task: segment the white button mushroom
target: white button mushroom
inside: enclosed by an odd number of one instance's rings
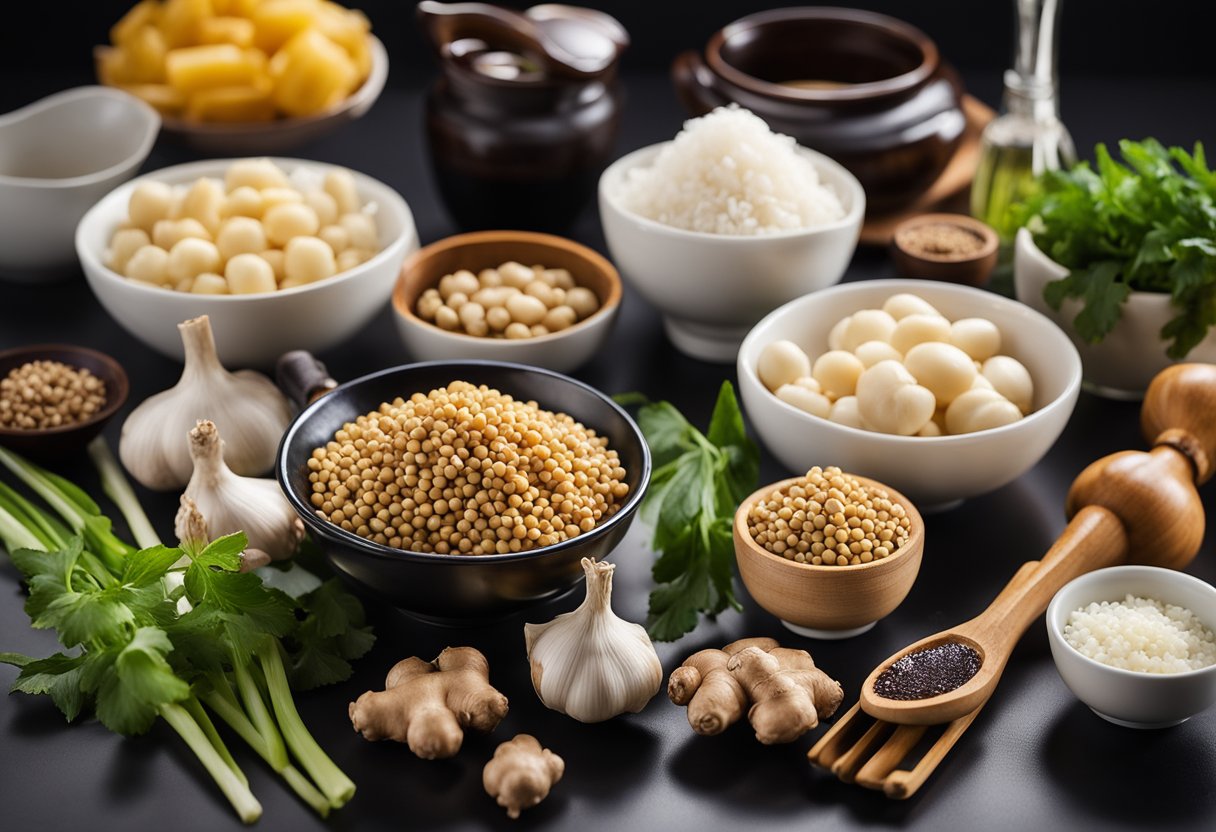
[[[918,314],[942,317],[941,313],[934,307],[919,296],[909,293],[900,293],[890,296],[883,305],[882,309],[898,322],[909,315]]]
[[[347,230],[351,247],[371,251],[375,251],[379,249],[378,231],[375,220],[367,214],[359,212],[342,214],[338,224]]]
[[[154,224],[151,235],[153,244],[168,251],[180,240],[188,238],[196,238],[211,241],[213,237],[202,224],[193,218],[185,218],[178,220],[160,220]]]
[[[346,170],[332,170],[326,173],[323,185],[324,191],[334,199],[339,215],[347,214],[358,211],[361,206],[353,176]]]
[[[859,413],[865,423],[882,432],[901,435],[911,435],[917,433],[932,418],[936,406],[933,394],[926,388],[918,384],[910,372],[900,362],[888,360],[880,362],[864,371],[857,381],[856,392]]]
[[[328,226],[336,223],[340,214],[337,203],[332,195],[322,190],[316,189],[310,189],[304,193],[304,204],[313,209],[317,216],[322,226]]]
[[[972,359],[982,362],[997,354],[1001,347],[1001,334],[999,328],[991,321],[981,318],[966,318],[955,321],[951,326],[950,343],[966,352]]]
[[[268,243],[262,224],[256,219],[243,216],[236,216],[225,221],[216,236],[215,241],[221,256],[226,260],[243,253],[258,253],[267,249]]]
[[[142,183],[134,189],[128,203],[128,216],[133,225],[147,232],[151,232],[156,222],[169,218],[173,198],[172,189],[168,184],[152,181]]]
[[[213,234],[219,227],[221,211],[225,198],[225,193],[222,185],[218,180],[207,177],[202,177],[195,181],[186,192],[182,203],[180,216],[196,219]]]
[[[221,217],[243,216],[260,219],[265,209],[263,198],[259,191],[249,186],[241,186],[230,192],[221,207]]]
[[[205,273],[215,273],[220,270],[221,258],[220,252],[214,244],[205,240],[194,238],[186,238],[177,242],[169,252],[167,264],[168,277],[175,283]]]
[[[941,316],[918,313],[914,313],[905,316],[899,320],[890,338],[891,345],[902,354],[906,355],[911,348],[919,343],[938,341],[949,342],[951,328],[948,320]]]
[[[895,348],[885,341],[869,341],[859,345],[853,352],[866,368],[884,360],[891,360],[902,361],[903,357]]]
[[[757,374],[767,389],[774,392],[781,386],[792,382],[801,377],[811,375],[811,361],[803,350],[791,341],[782,339],[766,345],[762,351],[757,362]]]
[[[993,356],[983,363],[983,375],[992,385],[995,390],[1018,407],[1023,414],[1029,413],[1033,409],[1034,389],[1032,378],[1026,367],[1014,358],[1007,356]]]
[[[818,381],[812,376],[803,376],[794,380],[792,384],[802,387],[816,393],[822,393],[823,391]]]
[[[873,309],[866,309],[855,313],[849,318],[849,322],[842,334],[842,349],[852,351],[865,342],[872,341],[889,342],[896,326],[896,320],[885,311]]]
[[[834,402],[828,417],[831,421],[858,429],[866,429],[860,415],[857,398],[853,396],[844,396]]]
[[[277,287],[274,271],[270,264],[258,254],[250,253],[243,253],[235,256],[226,263],[223,273],[232,294],[249,294],[273,292]]]
[[[310,283],[327,278],[335,274],[337,270],[334,253],[326,243],[318,238],[309,236],[299,236],[290,240],[284,251],[284,265],[285,277],[283,289]]]
[[[844,349],[844,335],[851,322],[851,315],[838,321],[831,329],[828,336],[828,343],[829,349],[834,350]]]
[[[947,405],[960,395],[970,389],[977,375],[973,361],[964,351],[950,344],[939,342],[924,342],[912,347],[905,356],[904,365],[920,384],[932,392],[939,406]]]
[[[793,384],[785,384],[778,388],[775,394],[777,398],[803,411],[822,418],[827,418],[831,410],[831,403],[827,397],[801,386]]]
[[[858,377],[867,368],[853,353],[842,350],[832,350],[818,357],[814,362],[811,374],[830,398],[834,399],[843,396],[848,396],[854,393]]]
[[[317,214],[313,209],[303,204],[281,204],[268,209],[263,220],[263,224],[267,239],[275,246],[286,247],[287,243],[297,237],[312,237],[319,231],[320,224]]]
[[[229,294],[229,288],[226,280],[222,275],[211,273],[205,273],[197,276],[193,279],[190,291],[194,294]]]
[[[946,410],[946,426],[949,433],[954,434],[970,433],[1011,424],[1020,420],[1023,416],[1016,406],[997,392],[981,388],[977,388],[968,391],[955,399]]]
[[[125,277],[156,285],[164,285],[172,282],[168,273],[168,261],[169,255],[167,251],[155,245],[145,245],[136,250],[126,264]]]
[[[110,268],[120,274],[124,274],[128,263],[135,252],[143,246],[152,244],[148,234],[142,228],[128,228],[117,231],[111,240],[107,256],[107,263]]]
[[[257,190],[272,188],[285,188],[289,184],[286,176],[280,168],[267,158],[252,158],[235,161],[226,169],[224,182],[226,189],[230,192],[242,186],[247,186]]]

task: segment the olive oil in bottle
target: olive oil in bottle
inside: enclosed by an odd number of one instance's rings
[[[1069,165],[1076,159],[1071,137],[1059,118],[1055,63],[1057,26],[1060,0],[1015,0],[1018,24],[1018,36],[1014,68],[1005,73],[1002,113],[986,127],[982,137],[980,160],[971,193],[971,211],[974,216],[992,226],[1007,243],[1018,229],[1010,209],[1029,195],[1036,175]]]

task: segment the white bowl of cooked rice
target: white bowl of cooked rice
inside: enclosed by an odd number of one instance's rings
[[[769,312],[788,301],[839,282],[855,250],[865,210],[865,194],[855,177],[829,157],[798,145],[791,138],[770,132],[761,119],[739,108],[721,108],[701,118],[690,120],[675,140],[646,147],[620,158],[603,173],[599,185],[600,214],[610,254],[624,277],[663,314],[666,331],[676,347],[687,354],[707,361],[733,362],[746,331]]]
[[[1052,654],[1061,677],[1074,694],[1101,718],[1120,726],[1144,729],[1169,727],[1181,723],[1216,703],[1216,588],[1200,579],[1174,570],[1148,566],[1120,566],[1090,572],[1071,581],[1056,594],[1045,615]]]

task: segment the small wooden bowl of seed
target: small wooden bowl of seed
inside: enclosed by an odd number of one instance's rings
[[[736,513],[733,526],[734,545],[740,574],[748,591],[757,604],[780,619],[787,628],[801,636],[822,639],[842,639],[865,633],[903,601],[916,580],[924,547],[924,522],[914,505],[899,492],[873,480],[841,472],[839,468],[813,468],[805,475],[764,486],[743,501]]]
[[[932,213],[917,216],[900,223],[894,231],[891,253],[898,270],[907,278],[928,279],[984,287],[997,261],[1000,240],[995,230],[983,222],[962,214]]]
[[[63,344],[45,344],[11,349],[0,353],[0,444],[21,454],[43,460],[63,459],[80,450],[99,433],[125,402],[129,392],[128,377],[119,363],[109,356],[88,348]]]

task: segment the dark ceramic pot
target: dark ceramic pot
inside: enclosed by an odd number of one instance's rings
[[[688,110],[697,116],[732,101],[764,118],[774,130],[794,137],[799,143],[829,155],[849,169],[864,187],[870,212],[879,215],[908,205],[937,179],[961,142],[966,120],[961,106],[962,88],[956,72],[942,60],[934,43],[916,28],[887,16],[856,10],[816,7],[802,7],[767,11],[744,17],[712,35],[703,55],[691,51],[678,55],[671,70],[677,93]]]
[[[459,64],[444,62],[443,75],[431,91],[426,101],[426,125],[432,166],[444,204],[462,230],[511,228],[552,232],[566,232],[593,196],[600,173],[611,158],[619,123],[621,96],[615,79],[580,82],[564,79],[523,83],[486,78]]]

